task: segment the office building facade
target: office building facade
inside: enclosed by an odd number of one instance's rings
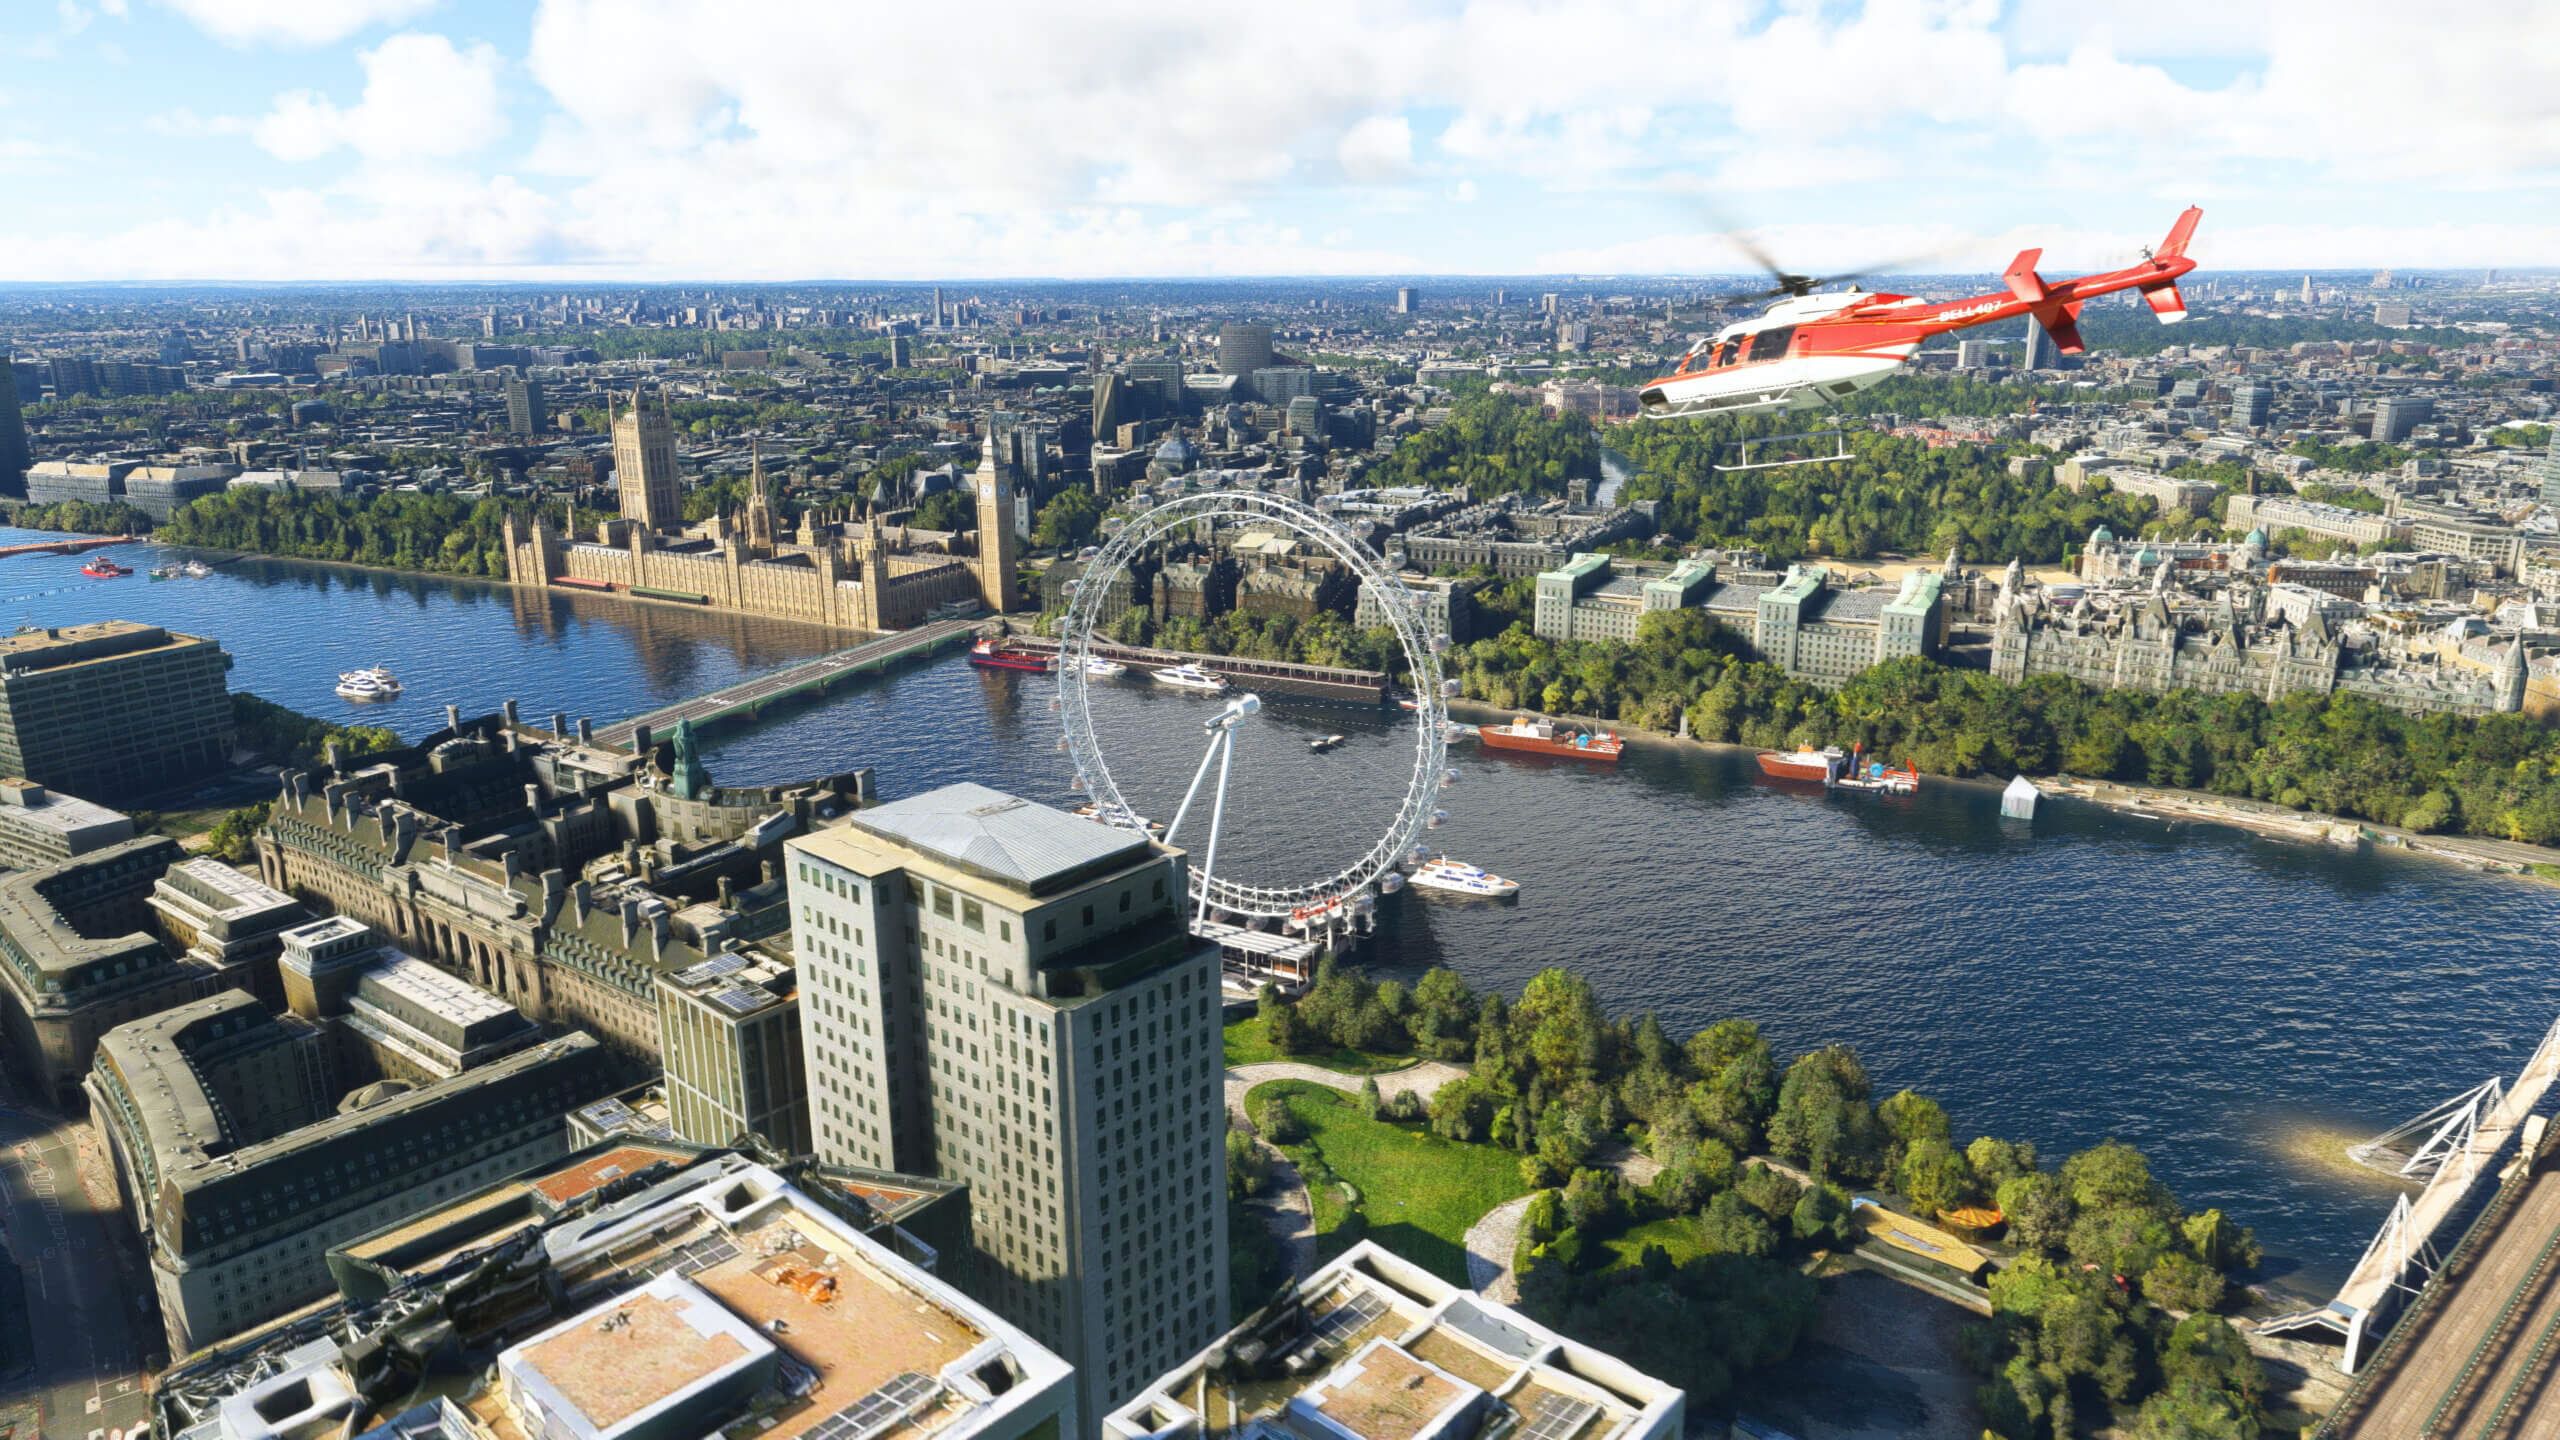
[[[541,433],[549,425],[542,382],[525,378],[514,378],[507,381],[504,392],[510,433],[519,436],[533,436]]]
[[[130,816],[92,802],[50,791],[46,786],[21,778],[0,779],[0,868],[37,869],[134,837],[134,827]]]
[[[721,954],[658,977],[660,1056],[669,1121],[678,1137],[708,1145],[733,1144],[741,1135],[756,1134],[780,1154],[799,1155],[810,1152],[809,1108],[794,969],[757,951]]]
[[[130,800],[216,771],[227,764],[236,733],[226,679],[228,658],[216,642],[130,621],[109,621],[30,631],[0,638],[0,772],[101,800]]]
[[[1078,1366],[1087,1408],[1077,1433],[1093,1434],[1101,1413],[1224,1329],[1226,1252],[1218,958],[1188,934],[1184,857],[1140,837],[974,785],[955,785],[858,814],[846,826],[789,842],[789,874],[816,1155],[823,1161],[935,1174],[970,1184],[982,1298]]]
[[[0,353],[0,494],[16,496],[25,494],[25,473],[33,461],[13,361],[4,353]]]
[[[1251,376],[1254,371],[1272,367],[1274,356],[1272,327],[1266,324],[1232,323],[1221,326],[1217,348],[1217,366],[1220,374],[1239,377]]]

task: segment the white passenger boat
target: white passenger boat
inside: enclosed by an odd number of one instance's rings
[[[394,698],[403,692],[404,686],[384,667],[377,666],[342,673],[335,691],[341,698],[352,700],[380,700]]]
[[[1098,656],[1089,656],[1083,666],[1084,674],[1091,678],[1116,678],[1125,674],[1127,669],[1126,665]]]
[[[1442,856],[1426,862],[1414,872],[1411,883],[1419,887],[1484,898],[1502,898],[1516,894],[1520,888],[1518,883],[1473,866]]]
[[[1174,688],[1203,693],[1221,693],[1229,688],[1229,682],[1222,676],[1190,662],[1151,671],[1154,682]]]

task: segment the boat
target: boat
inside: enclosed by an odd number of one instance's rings
[[[1410,882],[1418,887],[1484,898],[1505,898],[1516,894],[1520,888],[1518,883],[1473,866],[1452,860],[1444,855],[1428,861],[1414,872]]]
[[[1531,753],[1559,755],[1615,762],[1623,751],[1623,742],[1615,733],[1565,732],[1554,720],[1543,717],[1518,716],[1510,725],[1479,727],[1478,740],[1487,748]]]
[[[80,573],[93,578],[116,578],[130,575],[134,571],[104,556],[96,556],[80,566]]]
[[[1319,753],[1332,750],[1345,742],[1346,736],[1339,734],[1331,734],[1323,737],[1311,738],[1308,742],[1310,750]]]
[[[170,565],[152,568],[148,573],[148,579],[155,582],[175,578],[182,573],[181,568],[175,565]]]
[[[341,673],[335,691],[340,697],[352,700],[385,700],[395,698],[403,692],[405,687],[386,667],[374,666]]]
[[[1902,795],[1915,794],[1920,786],[1917,770],[1907,762],[1898,769],[1879,761],[1865,761],[1862,765],[1860,755],[1854,753],[1848,764],[1831,782],[1835,788],[1861,792]]]
[[[1159,836],[1165,828],[1162,823],[1143,816],[1125,807],[1108,807],[1088,802],[1073,811],[1077,816],[1120,828]]]
[[[1047,655],[1006,648],[991,640],[980,639],[972,646],[968,657],[971,664],[986,668],[1017,670],[1046,674],[1053,669],[1053,658]]]
[[[1083,665],[1083,672],[1087,677],[1107,679],[1120,677],[1127,672],[1127,665],[1099,656],[1088,656]]]
[[[1221,693],[1229,688],[1229,683],[1224,677],[1193,663],[1186,663],[1150,671],[1153,681],[1173,688],[1205,693]]]
[[[1763,773],[1773,779],[1827,783],[1836,776],[1846,756],[1837,746],[1817,750],[1807,743],[1793,752],[1759,751],[1756,758]]]
[[[192,579],[207,578],[213,574],[213,567],[203,561],[191,559],[184,563],[182,569],[185,576]]]

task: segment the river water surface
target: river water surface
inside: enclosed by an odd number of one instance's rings
[[[2031,1139],[2053,1154],[2114,1135],[2141,1145],[2188,1204],[2222,1206],[2268,1241],[2271,1277],[2308,1296],[2339,1279],[2389,1207],[2394,1187],[2344,1162],[2343,1148],[2519,1062],[2560,1009],[2560,971],[2548,961],[2560,891],[2429,862],[2284,844],[2210,826],[2177,829],[2056,800],[2029,826],[2000,820],[1993,787],[1935,782],[1915,798],[1850,800],[1764,784],[1744,752],[1637,742],[1615,769],[1482,753],[1461,741],[1440,840],[1452,854],[1521,881],[1517,902],[1488,906],[1408,893],[1384,905],[1376,968],[1409,975],[1445,962],[1480,986],[1511,990],[1547,964],[1582,970],[1615,1010],[1657,1009],[1677,1036],[1727,1014],[1757,1018],[1783,1051],[1843,1040],[1859,1049],[1883,1090],[1911,1085],[1944,1101],[1962,1138],[1985,1131]],[[123,616],[217,637],[235,656],[232,685],[315,714],[386,724],[413,738],[440,725],[443,703],[617,719],[843,643],[820,630],[612,600],[265,560],[231,560],[208,580],[83,580],[71,558],[0,560],[0,623],[60,624]],[[965,778],[1062,804],[1074,797],[1046,677],[976,671],[953,655],[711,738],[705,759],[717,777],[744,784],[869,764],[892,799]],[[1409,772],[1409,735],[1384,716],[1275,702],[1240,740],[1219,869],[1240,877],[1295,878],[1362,848],[1392,814]],[[1096,683],[1115,776],[1143,812],[1168,819],[1201,754],[1206,703],[1127,681]],[[378,662],[400,674],[409,693],[391,705],[352,706],[329,693],[337,671]],[[172,557],[148,546],[111,551],[143,571]],[[1324,755],[1304,742],[1334,732],[1347,741]]]

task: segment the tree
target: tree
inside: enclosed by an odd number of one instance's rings
[[[2010,1180],[2035,1171],[2037,1159],[2033,1142],[2006,1141],[1987,1136],[1978,1137],[1966,1147],[1965,1157],[1981,1186],[1993,1194]]]
[[[1259,1194],[1267,1182],[1268,1164],[1266,1156],[1247,1133],[1241,1130],[1230,1129],[1225,1136],[1228,1191],[1230,1198],[1240,1199]]]
[[[1689,1071],[1698,1078],[1689,1091],[1690,1105],[1702,1126],[1740,1153],[1759,1149],[1765,1127],[1777,1101],[1778,1085],[1772,1050],[1753,1022],[1730,1018],[1716,1023],[1693,1036],[1683,1050]]]
[[[1703,1248],[1712,1253],[1760,1257],[1772,1254],[1777,1247],[1777,1235],[1765,1214],[1744,1200],[1738,1191],[1725,1191],[1715,1196],[1698,1218],[1698,1237]]]
[[[1300,1054],[1309,1048],[1304,1024],[1296,1007],[1284,1001],[1266,1005],[1263,1011],[1265,1037],[1275,1053],[1284,1056]],[[1267,997],[1272,987],[1265,986]]]
[[[1935,1141],[1944,1146],[1950,1139],[1950,1127],[1944,1111],[1935,1101],[1906,1088],[1889,1097],[1877,1106],[1876,1113],[1889,1141],[1886,1159],[1888,1166],[1897,1168],[1907,1148],[1921,1141]]]
[[[1790,1213],[1790,1228],[1797,1239],[1813,1244],[1839,1246],[1850,1244],[1856,1236],[1848,1193],[1835,1185],[1821,1184],[1805,1189]]]
[[[1359,1093],[1359,1099],[1364,1114],[1372,1120],[1379,1119],[1385,1107],[1383,1098],[1376,1077],[1372,1075],[1363,1078]]]
[[[2166,1309],[2196,1312],[2212,1311],[2220,1305],[2225,1291],[2224,1277],[2207,1265],[2185,1254],[2173,1252],[2162,1256],[2140,1277],[2143,1297]]]
[[[1472,1051],[1479,1003],[1457,972],[1446,967],[1433,967],[1420,978],[1413,990],[1408,1026],[1416,1051],[1430,1058],[1451,1061],[1464,1061]]]
[[[2152,1176],[2146,1159],[2137,1148],[2111,1139],[2067,1158],[2062,1167],[2061,1176],[2076,1206],[2086,1209],[2120,1206],[2154,1210],[2169,1205],[2164,1188]]]
[[[1788,1220],[1804,1189],[1792,1179],[1767,1165],[1753,1164],[1745,1169],[1735,1182],[1732,1193],[1771,1221],[1783,1223]]]
[[[1294,1144],[1306,1139],[1305,1127],[1286,1100],[1277,1096],[1267,1096],[1254,1104],[1250,1118],[1255,1128],[1263,1137],[1276,1145]]]
[[[1964,1159],[1941,1138],[1925,1137],[1912,1142],[1903,1155],[1894,1186],[1923,1216],[1933,1216],[1962,1206],[1974,1195],[1974,1179]]]
[[[1551,1094],[1595,1077],[1600,1063],[1606,1019],[1586,979],[1562,968],[1547,968],[1529,981],[1510,1019],[1519,1049],[1533,1067],[1537,1083]]]
[[[1818,1178],[1870,1179],[1879,1173],[1881,1131],[1868,1100],[1868,1081],[1862,1066],[1845,1046],[1833,1045],[1801,1057],[1790,1066],[1768,1126],[1769,1145],[1780,1157],[1804,1166]]]
[[[1086,544],[1098,530],[1103,512],[1102,504],[1086,488],[1072,487],[1062,491],[1039,508],[1035,517],[1030,538],[1033,545],[1043,549],[1063,550]]]
[[[1488,1138],[1497,1105],[1492,1088],[1475,1075],[1467,1075],[1443,1085],[1429,1101],[1430,1124],[1434,1133],[1449,1139],[1474,1143]]]
[[[1996,1194],[1996,1202],[2007,1219],[2009,1238],[2024,1249],[2049,1253],[2059,1252],[2067,1237],[2072,1213],[2069,1193],[2059,1178],[2046,1172],[2030,1172],[2002,1184]]]
[[[1591,1234],[1609,1234],[1623,1227],[1628,1217],[1628,1208],[1621,1181],[1610,1172],[1586,1168],[1574,1171],[1562,1194],[1561,1205],[1568,1223]]]

